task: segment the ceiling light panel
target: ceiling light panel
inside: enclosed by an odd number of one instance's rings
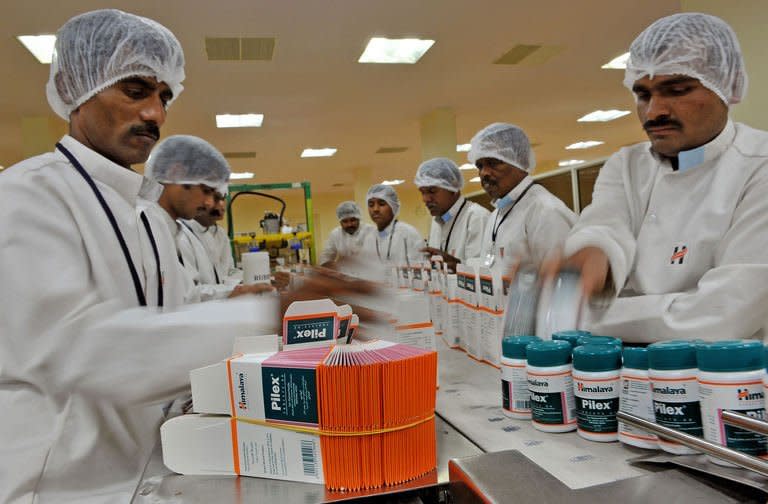
[[[422,39],[393,39],[374,37],[369,42],[364,51],[358,60],[359,63],[410,64],[416,63],[427,51],[434,44],[434,40]]]
[[[337,152],[336,148],[307,148],[302,151],[301,158],[322,157],[328,157],[332,156]]]
[[[630,111],[624,110],[618,110],[613,109],[609,110],[597,110],[587,114],[579,118],[576,122],[605,122],[617,119],[624,116],[630,114]]]
[[[606,142],[591,140],[576,142],[565,147],[565,149],[571,150],[576,149],[585,149],[604,144]]]
[[[609,62],[601,66],[602,69],[625,69],[630,56],[630,52],[627,52],[613,59]]]
[[[261,127],[264,118],[264,114],[216,114],[216,124],[218,128],[228,128],[251,127]]]
[[[32,55],[42,64],[51,64],[56,37],[55,35],[21,35],[16,37]]]
[[[473,178],[468,182],[475,183],[480,182],[481,180],[479,176],[477,176]]]
[[[456,146],[456,151],[459,152],[468,152],[471,148],[471,144],[469,143],[465,143],[467,144],[460,144]]]
[[[401,179],[396,179],[394,180],[385,180],[380,183],[383,185],[399,185],[405,182]]]
[[[254,177],[254,174],[250,172],[232,172],[230,175],[230,180],[246,179],[250,179]]]
[[[562,160],[558,162],[558,167],[563,167],[572,166],[584,163],[586,161],[582,160],[571,159],[569,160]]]
[[[474,165],[469,163],[465,163],[458,168],[461,170],[465,170],[463,171],[470,170],[475,170],[478,168]]]

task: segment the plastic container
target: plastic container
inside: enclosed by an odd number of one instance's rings
[[[504,338],[502,342],[501,375],[502,397],[502,409],[504,414],[510,418],[527,420],[531,418],[530,393],[528,389],[526,366],[527,362],[526,346],[530,343],[541,340],[536,336],[511,336]]]
[[[270,257],[268,252],[250,252],[242,254],[241,258],[243,269],[243,284],[247,285],[256,284],[269,284],[271,280],[270,277]]]
[[[545,340],[550,340],[554,333],[565,330],[572,330],[579,327],[583,315],[584,299],[581,283],[580,271],[565,269],[559,272],[552,281],[546,282],[541,291],[537,309],[536,334]]]
[[[533,334],[536,328],[536,313],[540,290],[538,278],[538,269],[523,267],[517,273],[510,287],[505,313],[503,335],[510,336]]]
[[[590,336],[592,335],[589,331],[579,330],[566,330],[564,331],[559,331],[552,334],[552,340],[561,340],[568,341],[571,345],[572,349],[578,346],[578,340],[583,337]]]
[[[542,341],[530,343],[527,347],[527,378],[531,401],[532,424],[538,430],[546,432],[568,432],[576,429],[576,416],[572,374],[571,355],[571,345],[565,341]]]
[[[589,344],[573,348],[573,378],[577,417],[577,431],[580,436],[591,441],[609,442],[618,440],[618,425],[616,415],[619,409],[620,381],[620,374],[622,358],[621,348],[613,344]]]
[[[648,345],[649,377],[651,381],[655,420],[657,424],[668,427],[699,437],[703,436],[697,378],[698,374],[695,343],[689,341],[673,340]],[[677,442],[659,438],[659,447],[665,451],[676,454],[690,454],[698,452]]]
[[[763,390],[764,360],[764,349],[761,341],[751,340],[732,340],[697,345],[696,349],[699,372],[698,377],[701,411],[704,436],[707,440],[760,458],[766,455],[766,437],[744,429],[724,424],[720,416],[722,410],[738,412],[761,420],[765,418],[765,403]],[[727,466],[734,465],[714,457],[707,457],[714,463]]]
[[[613,344],[622,347],[623,343],[619,338],[609,336],[587,335],[577,340],[577,346],[585,345],[590,344]]]
[[[625,347],[623,351],[623,365],[621,373],[620,403],[619,407],[621,411],[635,415],[651,422],[655,421],[651,384],[648,371],[648,348],[636,347]],[[659,449],[658,438],[655,434],[645,431],[619,421],[619,441],[626,444],[647,449]]]

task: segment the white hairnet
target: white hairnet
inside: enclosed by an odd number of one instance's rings
[[[535,157],[528,137],[522,129],[514,125],[502,123],[493,123],[478,132],[471,140],[471,147],[468,153],[468,160],[474,165],[479,159],[488,158],[497,159],[529,173],[533,171],[536,165]]]
[[[419,167],[416,175],[414,179],[414,184],[418,187],[439,187],[452,192],[458,192],[462,189],[464,182],[461,172],[455,162],[447,158],[433,158],[422,163]]]
[[[336,210],[336,214],[339,221],[348,218],[352,218],[361,219],[361,212],[359,207],[356,202],[352,201],[344,201],[337,206]]]
[[[177,39],[167,28],[152,20],[113,9],[105,9],[85,13],[70,19],[58,30],[46,91],[48,102],[57,115],[68,121],[70,113],[93,96],[119,81],[129,77],[140,76],[153,77],[169,86],[173,94],[169,104],[184,90],[181,84],[185,77],[183,51]]]
[[[397,194],[393,187],[389,185],[379,184],[375,184],[369,188],[366,198],[366,202],[368,202],[372,199],[375,198],[383,200],[389,205],[393,212],[394,217],[398,215],[400,207],[400,202]]]
[[[161,183],[182,184],[202,184],[215,189],[222,194],[227,193],[230,168],[224,156],[214,147],[203,139],[187,135],[175,135],[169,137],[158,144],[151,153],[145,167],[145,177]]]
[[[646,75],[652,78],[657,75],[684,75],[698,79],[703,85],[715,93],[727,104],[734,104],[739,102],[745,97],[747,88],[747,76],[738,40],[730,26],[722,20],[714,16],[698,13],[681,13],[662,18],[656,21],[644,30],[632,43],[625,73],[624,85],[631,90],[634,83]]]

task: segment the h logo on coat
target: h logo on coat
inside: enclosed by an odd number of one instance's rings
[[[686,244],[679,246],[675,246],[673,253],[670,260],[670,264],[675,264],[675,261],[677,261],[677,264],[683,264],[684,258],[688,251]]]

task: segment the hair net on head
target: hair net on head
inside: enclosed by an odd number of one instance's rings
[[[177,39],[167,28],[152,20],[113,9],[104,9],[85,13],[70,19],[58,30],[46,91],[48,102],[57,115],[68,121],[70,113],[96,94],[123,79],[134,76],[153,77],[169,86],[173,94],[169,104],[184,90],[181,82],[185,79],[183,50]]]
[[[356,202],[352,201],[344,201],[337,206],[336,210],[336,214],[339,221],[348,218],[352,218],[361,219],[361,212],[359,207]]]
[[[461,172],[455,162],[447,158],[433,158],[422,163],[419,167],[416,175],[414,179],[414,183],[418,188],[427,187],[439,187],[447,190],[451,192],[458,192],[462,189],[464,182]]]
[[[739,103],[746,96],[747,84],[747,76],[739,44],[735,34],[729,25],[719,18],[709,15],[697,13],[681,13],[662,18],[656,21],[643,31],[633,42],[630,47],[630,56],[625,72],[624,85],[631,90],[634,83],[646,75],[652,78],[657,75],[684,75],[698,79],[703,85],[715,93],[727,104]]]
[[[151,153],[145,167],[145,177],[161,183],[182,184],[202,184],[215,189],[222,194],[227,193],[230,168],[224,156],[213,146],[201,138],[185,135],[171,136],[159,143]]]
[[[399,197],[393,187],[389,185],[377,184],[370,187],[367,193],[366,202],[368,202],[372,199],[375,198],[383,200],[391,207],[394,216],[398,215],[400,207]]]
[[[535,156],[528,137],[522,129],[514,125],[503,123],[493,123],[478,132],[471,140],[471,147],[468,153],[468,160],[474,164],[480,159],[487,158],[497,159],[529,173],[533,171],[536,165]]]

